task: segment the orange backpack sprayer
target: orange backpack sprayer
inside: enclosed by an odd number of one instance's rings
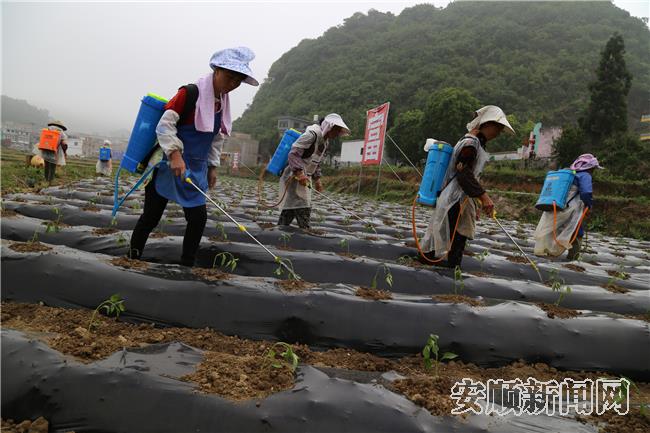
[[[38,149],[43,150],[57,152],[61,134],[59,131],[46,129],[42,129],[38,146]]]

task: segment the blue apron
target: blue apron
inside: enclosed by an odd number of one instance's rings
[[[194,125],[179,125],[177,135],[183,143],[184,148],[182,156],[193,182],[206,193],[208,189],[208,158],[214,137],[219,132],[221,125],[221,112],[215,114],[214,132],[200,132],[196,130]],[[155,185],[157,193],[166,199],[171,200],[186,208],[190,208],[205,205],[205,197],[182,178],[173,175],[169,164],[161,164],[156,175]],[[162,160],[167,161],[168,157],[165,153]]]

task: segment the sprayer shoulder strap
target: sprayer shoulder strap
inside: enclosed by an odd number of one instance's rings
[[[181,124],[187,118],[194,115],[194,113],[199,94],[198,87],[196,84],[187,84],[187,85],[180,87],[185,89],[186,93],[185,103],[183,109],[181,114],[180,112],[179,120],[177,124]]]

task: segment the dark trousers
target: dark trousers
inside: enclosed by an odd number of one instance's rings
[[[289,226],[292,222],[294,218],[296,219],[299,227],[303,229],[310,229],[310,216],[311,208],[300,208],[294,209],[282,210],[278,221],[278,225],[282,225]]]
[[[151,180],[145,189],[145,200],[143,213],[140,217],[133,231],[130,246],[129,257],[139,259],[142,255],[147,240],[151,232],[158,224],[165,210],[168,200],[158,194],[155,188],[155,173]],[[183,209],[187,224],[184,236],[181,260],[182,265],[193,266],[207,220],[207,212],[206,205]]]
[[[450,268],[454,268],[461,265],[464,250],[466,245],[467,237],[464,236],[456,232],[450,249],[448,255],[447,261]],[[453,235],[457,220],[459,216],[460,208],[460,204],[459,202],[452,206],[448,212],[448,219],[449,223],[450,237]]]
[[[48,162],[49,161],[44,161],[44,172],[45,180],[49,182],[50,182],[54,179],[56,168],[56,163]]]

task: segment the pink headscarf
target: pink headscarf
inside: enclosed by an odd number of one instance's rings
[[[570,169],[577,171],[585,171],[594,168],[604,169],[599,164],[598,160],[594,155],[590,154],[584,154],[580,156],[571,164]]]

